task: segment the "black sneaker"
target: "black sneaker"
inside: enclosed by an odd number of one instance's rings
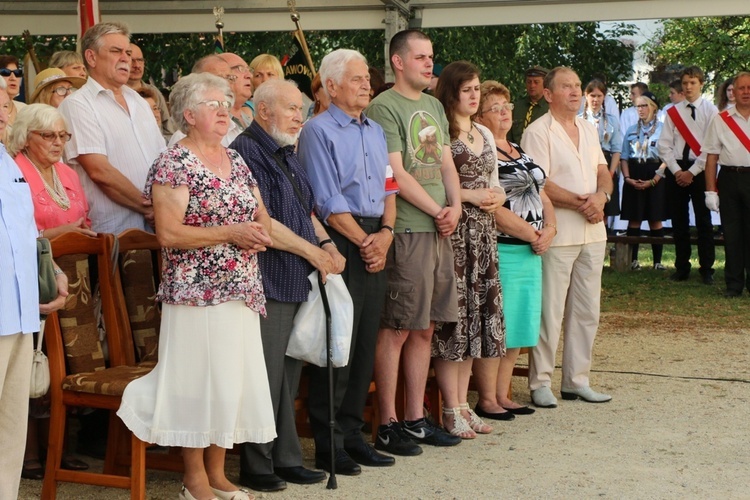
[[[379,426],[376,440],[374,446],[375,449],[387,452],[394,455],[407,456],[415,456],[421,454],[423,450],[403,431],[401,425],[392,418],[389,424]]]
[[[462,442],[461,436],[455,436],[436,426],[429,420],[424,417],[415,421],[404,421],[403,426],[404,432],[412,439],[416,442],[436,446],[455,446]]]

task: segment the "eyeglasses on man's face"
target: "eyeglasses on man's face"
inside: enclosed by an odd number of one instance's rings
[[[236,65],[229,68],[232,70],[237,72],[241,74],[252,72],[247,65]]]
[[[225,75],[224,78],[231,83],[237,82],[236,81],[238,77],[236,76],[238,75]]]
[[[65,131],[58,132],[50,131],[33,131],[31,132],[39,136],[46,141],[52,143],[57,139],[59,139],[64,143],[70,141],[72,134]]]

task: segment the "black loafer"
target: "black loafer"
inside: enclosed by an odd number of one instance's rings
[[[714,274],[703,274],[701,280],[702,278],[702,283],[706,285],[713,285],[715,282],[713,275]]]
[[[336,450],[335,463],[336,474],[352,476],[361,474],[361,468],[348,454],[344,449]],[[323,453],[316,453],[315,458],[315,467],[330,473],[331,472],[330,461],[330,453],[325,452]]]
[[[391,466],[396,463],[394,457],[382,454],[377,451],[365,443],[362,443],[354,447],[347,447],[345,450],[351,458],[358,464],[366,466],[377,467]]]
[[[529,415],[535,413],[535,409],[531,408],[527,406],[521,406],[523,407],[515,408],[509,408],[503,407],[506,411],[512,414],[517,415]]]
[[[246,475],[241,475],[239,479],[239,483],[256,491],[267,492],[281,491],[287,488],[287,484],[285,481],[275,474],[248,474]]]
[[[322,481],[326,479],[326,475],[324,472],[307,469],[301,466],[294,466],[292,467],[278,467],[274,469],[275,474],[288,483],[301,484],[314,484]]]
[[[729,290],[729,289],[724,292],[723,296],[726,298],[733,298],[740,297],[742,294],[742,290],[736,291],[738,290]]]
[[[505,412],[499,413],[491,413],[486,411],[481,407],[477,404],[475,407],[474,411],[479,417],[491,419],[495,420],[508,421],[515,419],[515,415],[511,412],[506,410]]]
[[[670,276],[670,280],[679,282],[682,281],[687,281],[689,278],[689,271],[688,273],[680,272],[675,272]]]

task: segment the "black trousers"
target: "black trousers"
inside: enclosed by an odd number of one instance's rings
[[[750,291],[750,167],[746,167],[748,172],[737,172],[722,168],[718,177],[718,184],[720,200],[720,211],[724,235],[726,259],[725,270],[725,278],[727,290],[741,292],[744,286]]]
[[[302,362],[285,356],[296,312],[300,303],[284,303],[269,299],[266,304],[267,316],[260,319],[260,325],[264,356],[276,425],[277,437],[274,441],[267,443],[242,443],[240,455],[240,476],[273,473],[275,467],[292,467],[302,465],[302,452],[296,429],[294,402],[297,393],[301,370]]]
[[[373,372],[375,349],[381,313],[386,294],[386,275],[384,271],[369,274],[360,255],[360,248],[329,227],[329,234],[346,260],[346,267],[342,275],[352,298],[354,307],[353,334],[348,366],[334,369],[335,448],[353,447],[364,443],[361,431],[364,424],[363,413]],[[308,398],[309,416],[317,453],[330,453],[330,432],[328,412],[328,368],[309,366],[309,393],[317,396]],[[354,217],[367,234],[380,230],[380,219]]]
[[[667,202],[671,216],[676,253],[675,266],[677,273],[689,274],[691,266],[690,262],[691,252],[689,217],[689,205],[692,200],[698,239],[698,250],[700,270],[701,275],[711,275],[713,271],[713,265],[715,261],[715,249],[710,211],[705,205],[705,176],[703,172],[694,177],[693,181],[688,187],[682,187],[677,184],[674,175],[667,169],[665,180],[666,184]],[[693,163],[678,162],[683,170],[687,170]]]

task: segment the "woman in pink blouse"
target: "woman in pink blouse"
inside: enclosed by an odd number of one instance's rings
[[[32,104],[20,110],[8,141],[8,151],[15,159],[31,189],[34,205],[34,214],[40,236],[52,238],[69,231],[75,231],[94,236],[94,232],[90,230],[90,221],[87,216],[89,208],[77,172],[60,161],[64,145],[70,138],[64,119],[54,107],[44,104]]]

